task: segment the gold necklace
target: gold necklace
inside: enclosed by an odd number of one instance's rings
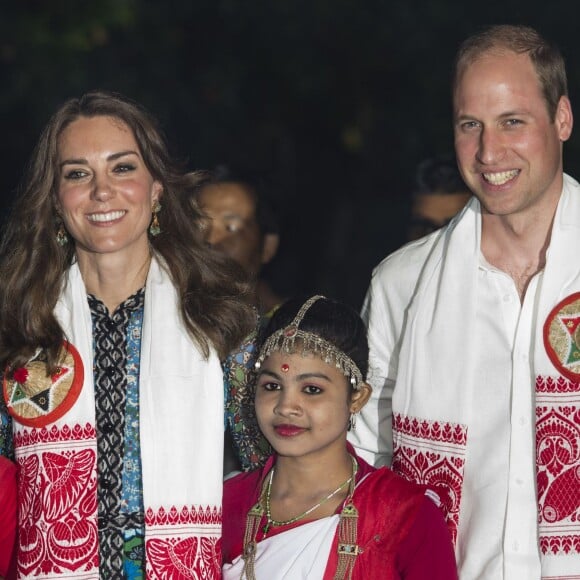
[[[287,520],[276,520],[271,517],[271,491],[273,478],[275,467],[271,469],[266,490],[265,507],[265,513],[267,521],[262,531],[265,536],[272,526],[278,527],[288,525],[297,522],[311,513],[328,501],[344,488],[351,483],[357,472],[358,465],[355,459],[351,455],[352,463],[352,475],[338,487],[322,499],[319,502],[300,514]]]

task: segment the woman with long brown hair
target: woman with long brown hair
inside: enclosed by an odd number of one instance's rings
[[[239,270],[204,244],[197,215],[193,221],[187,192],[197,184],[196,174],[182,172],[172,163],[162,134],[154,119],[139,105],[116,94],[94,92],[66,102],[51,118],[36,147],[10,217],[0,251],[0,363],[5,370],[0,454],[14,455],[20,467],[18,571],[19,577],[143,577],[172,577],[180,570],[196,577],[219,577],[223,424],[223,382],[219,360],[238,344],[254,325],[254,314],[244,301],[248,289]]]

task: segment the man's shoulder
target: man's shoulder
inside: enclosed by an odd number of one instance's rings
[[[396,285],[406,287],[409,283],[413,284],[415,283],[431,253],[434,245],[441,235],[443,235],[443,230],[439,230],[427,236],[408,243],[386,257],[374,268],[372,275],[372,285],[386,286]]]

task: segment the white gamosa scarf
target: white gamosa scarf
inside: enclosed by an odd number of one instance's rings
[[[456,476],[460,493],[465,447],[469,448],[469,434],[474,388],[483,388],[475,376],[473,355],[478,347],[474,332],[481,233],[481,215],[478,201],[474,198],[433,245],[422,270],[407,315],[402,337],[397,377],[397,386],[393,395],[395,468],[398,450],[406,448],[407,454],[403,461],[413,461],[429,446],[449,468],[450,479]],[[546,265],[537,290],[532,335],[531,363],[536,384],[532,399],[536,422],[536,463],[538,486],[539,539],[543,577],[571,577],[580,570],[580,185],[568,176],[564,176],[564,186],[555,217]],[[414,424],[412,417],[435,419]]]
[[[218,358],[213,349],[207,361],[192,341],[182,322],[177,295],[168,274],[157,259],[152,260],[146,286],[141,343],[139,387],[140,439],[145,514],[147,578],[220,578],[220,561],[223,431],[223,376]],[[78,266],[73,264],[55,312],[68,340],[77,350],[82,360],[84,379],[78,399],[62,417],[47,425],[31,427],[14,420],[14,438],[17,458],[21,471],[19,495],[21,499],[19,519],[20,537],[18,569],[20,577],[54,577],[98,578],[95,408],[93,378],[92,322],[85,288]]]

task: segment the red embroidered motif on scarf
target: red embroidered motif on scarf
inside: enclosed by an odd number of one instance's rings
[[[97,501],[95,471],[96,450],[81,447],[89,442],[94,442],[95,428],[87,424],[84,428],[79,425],[36,429],[21,428],[15,433],[14,440],[20,472],[19,481],[19,522],[21,543],[19,547],[18,570],[21,575],[68,574],[77,572],[85,575],[98,568]],[[216,506],[186,506],[146,510],[147,528],[152,528],[146,543],[148,578],[205,578],[218,580],[221,576],[221,548],[219,531],[222,521],[221,507]],[[57,453],[35,449],[36,445],[57,442],[65,449]]]
[[[221,548],[218,534],[215,534],[215,529],[220,527],[222,522],[221,509],[216,506],[185,506],[179,509],[174,506],[167,510],[162,507],[156,512],[148,508],[145,517],[147,527],[154,528],[151,535],[155,536],[158,529],[164,526],[179,526],[180,534],[176,537],[167,537],[167,530],[161,530],[158,537],[149,537],[146,542],[148,577],[157,578],[172,578],[176,577],[217,579],[221,578]],[[193,537],[182,538],[184,526],[200,528]]]
[[[580,554],[580,383],[568,380],[562,377],[551,377],[537,376],[536,381],[536,444],[540,547],[543,554],[561,555]]]
[[[173,525],[177,524],[186,525],[221,525],[222,521],[222,516],[221,509],[215,506],[191,506],[189,507],[185,506],[180,509],[172,507],[167,511],[162,507],[156,512],[150,508],[146,510],[145,519],[146,525],[150,527],[154,526]]]
[[[18,455],[19,473],[19,534],[22,542],[19,547],[18,570],[21,575],[57,574],[81,570],[88,571],[98,567],[98,549],[96,483],[93,477],[96,454],[94,449],[78,449],[70,448],[59,453],[45,452]],[[44,490],[41,495],[37,490]]]
[[[94,440],[96,436],[95,427],[87,423],[85,426],[75,425],[72,427],[65,425],[60,429],[53,425],[49,430],[45,427],[38,429],[22,429],[14,434],[14,446],[17,448],[22,448],[40,443],[44,443],[54,441],[62,442],[69,441]]]
[[[408,479],[423,484],[436,491],[440,498],[443,511],[454,543],[456,542],[463,479],[465,449],[467,438],[467,429],[465,425],[426,420],[393,413],[394,452],[392,469]]]
[[[219,536],[211,537],[189,537],[183,540],[175,539],[151,539],[146,542],[147,566],[147,578],[195,578],[211,580],[219,580],[221,576],[221,554]]]

